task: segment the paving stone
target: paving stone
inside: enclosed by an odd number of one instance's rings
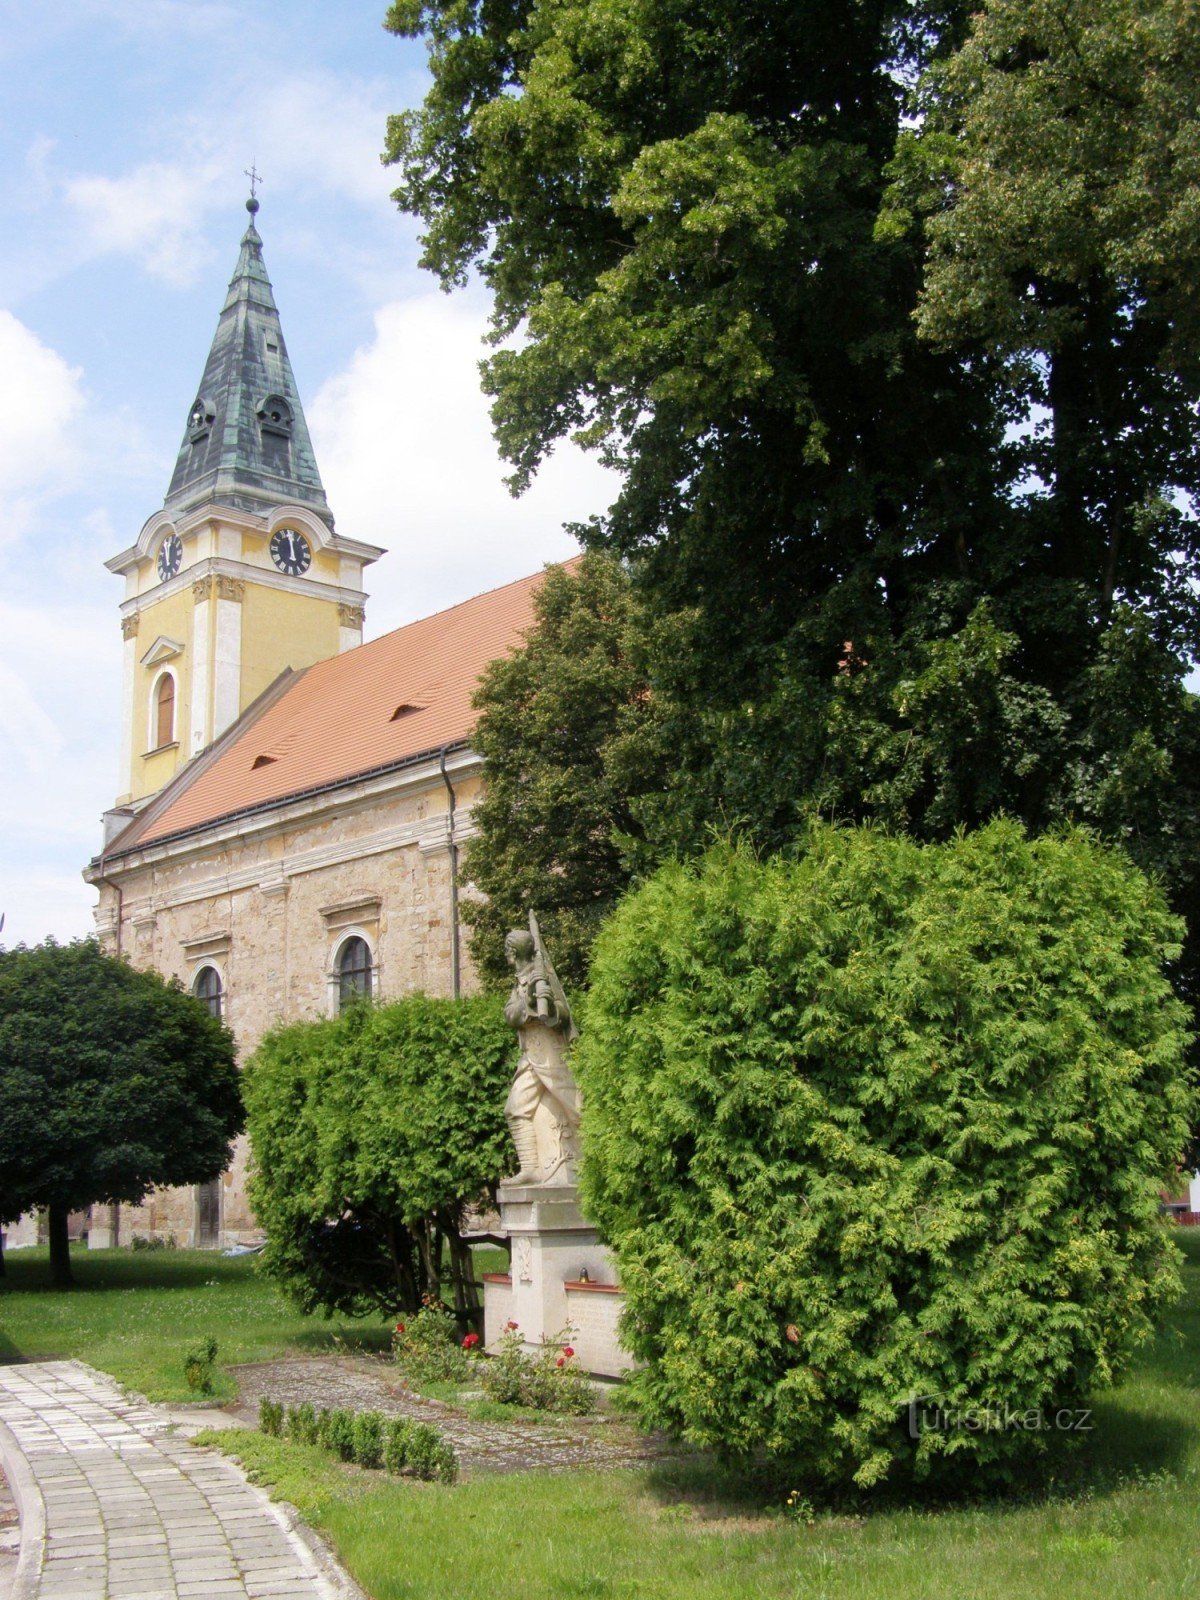
[[[169,1419],[144,1403],[129,1399],[110,1378],[73,1361],[0,1366],[0,1445],[11,1440],[22,1458],[23,1479],[34,1486],[45,1526],[34,1600],[258,1600],[337,1600],[356,1591],[331,1562],[322,1562],[231,1462],[171,1434]]]

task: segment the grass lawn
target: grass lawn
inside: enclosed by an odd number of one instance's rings
[[[354,1347],[386,1349],[391,1334],[380,1321],[338,1321],[300,1314],[256,1269],[253,1256],[226,1258],[212,1252],[168,1250],[134,1252],[126,1249],[90,1252],[76,1247],[71,1251],[76,1287],[68,1292],[50,1289],[47,1251],[38,1248],[6,1255],[6,1277],[0,1281],[0,1360],[75,1357],[96,1366],[154,1401],[195,1400],[184,1379],[185,1354],[211,1334],[219,1342],[215,1400],[232,1399],[237,1391],[231,1378],[218,1370],[226,1364],[268,1360],[288,1352],[316,1353],[333,1348],[339,1339]]]
[[[1129,1381],[1095,1408],[1094,1427],[1075,1453],[1054,1435],[1048,1464],[1022,1495],[922,1509],[901,1504],[862,1513],[819,1511],[810,1523],[793,1521],[783,1511],[783,1485],[768,1494],[732,1483],[705,1461],[683,1459],[656,1468],[475,1478],[448,1489],[341,1468],[319,1451],[237,1430],[213,1437],[278,1495],[292,1502],[333,1540],[347,1566],[375,1600],[433,1600],[478,1589],[483,1550],[488,1590],[529,1600],[606,1596],[616,1600],[1036,1600],[1194,1600],[1200,1579],[1200,1236],[1183,1235],[1188,1293]]]

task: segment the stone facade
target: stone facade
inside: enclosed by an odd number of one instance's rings
[[[208,825],[189,836],[146,845],[88,871],[101,896],[95,916],[101,944],[194,989],[203,969],[214,968],[220,979],[224,1015],[244,1060],[267,1031],[280,1022],[331,1015],[338,1009],[338,954],[347,939],[362,937],[372,953],[372,992],[385,999],[418,989],[439,996],[453,992],[453,883],[449,797],[436,759],[337,787],[322,795],[282,802],[257,814]],[[203,1191],[196,1189],[159,1190],[140,1207],[93,1207],[91,1244],[127,1243],[136,1235],[176,1239],[178,1245],[249,1242],[261,1237],[246,1195],[247,1147],[242,1139],[221,1182],[216,1230],[202,1226]],[[479,790],[480,759],[467,749],[448,757],[447,775],[455,790],[454,845],[470,835],[470,807]],[[475,981],[460,928],[461,989],[468,993]]]

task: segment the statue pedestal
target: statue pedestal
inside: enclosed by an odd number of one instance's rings
[[[511,1242],[511,1273],[485,1275],[485,1345],[493,1348],[510,1320],[517,1324],[527,1348],[539,1349],[544,1340],[571,1342],[585,1370],[614,1377],[632,1364],[616,1342],[616,1321],[621,1298],[610,1255],[579,1210],[577,1188],[571,1184],[505,1185],[499,1189],[500,1226]]]

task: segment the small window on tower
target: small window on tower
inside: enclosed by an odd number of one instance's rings
[[[167,671],[160,678],[157,685],[155,705],[156,715],[156,747],[162,747],[173,742],[175,735],[175,683],[173,675]]]

